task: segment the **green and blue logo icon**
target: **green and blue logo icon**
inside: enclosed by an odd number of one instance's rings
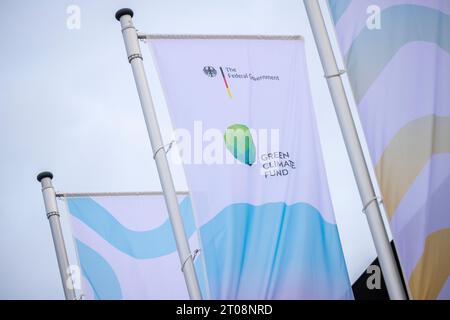
[[[256,149],[250,129],[246,126],[242,124],[233,124],[228,127],[224,136],[225,145],[229,152],[233,155],[235,159],[247,165],[251,166],[255,162],[256,158]]]

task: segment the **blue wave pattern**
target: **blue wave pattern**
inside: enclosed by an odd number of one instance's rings
[[[150,259],[175,252],[176,248],[172,230],[168,219],[158,228],[143,232],[138,232],[130,230],[121,225],[109,212],[94,200],[88,197],[67,198],[70,213],[82,221],[117,249],[137,259]],[[110,299],[117,300],[122,299],[120,282],[110,264],[96,251],[79,240],[76,240],[76,244],[82,272],[94,292],[94,298],[98,300]],[[185,197],[180,204],[180,209],[185,226],[185,230],[189,237],[194,233],[195,226],[190,197]],[[197,259],[195,263],[196,271],[203,297],[207,297],[206,281],[204,275],[204,268],[201,259]]]
[[[346,61],[349,77],[356,100],[359,103],[373,83],[399,50],[406,44],[416,41],[435,43],[444,50],[450,53],[450,16],[440,11],[422,6],[412,5],[397,5],[382,11],[382,29],[374,31],[364,28],[353,43],[346,56]]]
[[[319,211],[306,203],[299,203],[289,206],[283,203],[269,203],[259,206],[244,204],[234,204],[227,207],[200,229],[202,239],[210,292],[213,299],[353,299],[350,283],[336,225],[325,221]]]
[[[83,275],[89,283],[93,291],[95,299],[100,300],[117,300],[122,299],[122,294],[120,285],[115,273],[108,262],[104,258],[91,248],[79,240],[76,240],[76,244],[81,267]]]
[[[270,203],[259,206],[247,204],[233,204],[221,211],[217,216],[200,228],[200,234],[202,238],[207,278],[212,299],[352,299],[351,288],[336,225],[326,222],[315,208],[307,204],[300,203],[289,206],[283,203]],[[89,197],[68,199],[70,212],[119,250],[138,259],[148,259],[176,251],[171,229],[163,231],[168,221],[158,228],[143,232],[132,231],[124,227],[105,209]],[[120,285],[111,267],[100,255],[79,241],[77,242],[82,270],[94,291],[96,299],[120,299]],[[195,229],[190,199],[186,197],[180,206],[187,233],[191,235]],[[207,293],[202,263],[197,259],[196,268],[203,295],[207,298]]]
[[[68,204],[70,213],[92,229],[113,246],[117,249],[136,259],[147,259],[154,258],[166,255],[176,251],[176,246],[172,231],[171,225],[168,218],[160,227],[146,231],[134,231],[126,228],[104,208],[91,198],[87,197],[81,197],[79,198],[68,198]],[[186,235],[189,237],[195,232],[195,225],[190,198],[186,196],[180,204],[180,210],[184,222]]]

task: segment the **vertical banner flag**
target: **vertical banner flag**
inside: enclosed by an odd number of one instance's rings
[[[450,0],[328,0],[336,27],[338,39],[347,68],[349,78],[358,108],[360,118],[383,197],[403,271],[413,299],[450,299],[450,127]]]
[[[75,242],[82,274],[82,285],[83,293],[87,299],[190,299],[181,269],[178,255],[163,195],[140,195],[133,196],[66,197],[67,208],[70,214],[72,231]],[[181,213],[184,221],[185,229],[192,249],[198,248],[198,240],[189,196],[179,196]],[[194,261],[201,287],[205,289],[201,259],[201,255]]]
[[[263,38],[206,36],[148,40],[155,61],[170,113],[176,129],[175,134],[178,149],[184,164],[203,252],[209,297],[215,299],[353,299],[352,292],[329,194],[307,76],[304,42],[300,37],[271,37]]]

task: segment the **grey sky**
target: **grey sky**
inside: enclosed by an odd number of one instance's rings
[[[373,258],[374,252],[334,112],[309,28],[302,0],[232,0],[222,1],[201,0],[129,1],[83,0],[61,1],[1,0],[0,5],[2,16],[0,23],[2,46],[0,53],[0,223],[0,299],[62,299],[63,295],[49,227],[45,215],[39,186],[35,175],[43,170],[51,170],[55,175],[54,184],[59,191],[152,191],[160,188],[131,71],[126,58],[119,25],[113,17],[116,10],[123,7],[131,7],[135,13],[135,23],[139,30],[148,33],[273,34],[300,34],[305,36],[312,89],[335,211],[351,278],[354,279]],[[143,45],[144,59],[151,84],[164,137],[167,141],[171,131],[170,123],[157,79],[154,74],[149,53]],[[68,5],[78,5],[81,10],[81,30],[69,30],[66,26]],[[176,166],[173,171],[177,190],[186,190],[182,168]],[[70,242],[67,223],[64,224],[66,241]]]

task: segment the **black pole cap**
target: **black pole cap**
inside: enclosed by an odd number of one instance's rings
[[[42,179],[47,178],[53,179],[53,175],[52,173],[48,171],[45,171],[40,173],[37,175],[37,179],[40,183]]]
[[[128,8],[122,8],[116,12],[115,17],[119,22],[120,20],[120,18],[125,15],[130,15],[132,18],[134,14],[132,10]]]

